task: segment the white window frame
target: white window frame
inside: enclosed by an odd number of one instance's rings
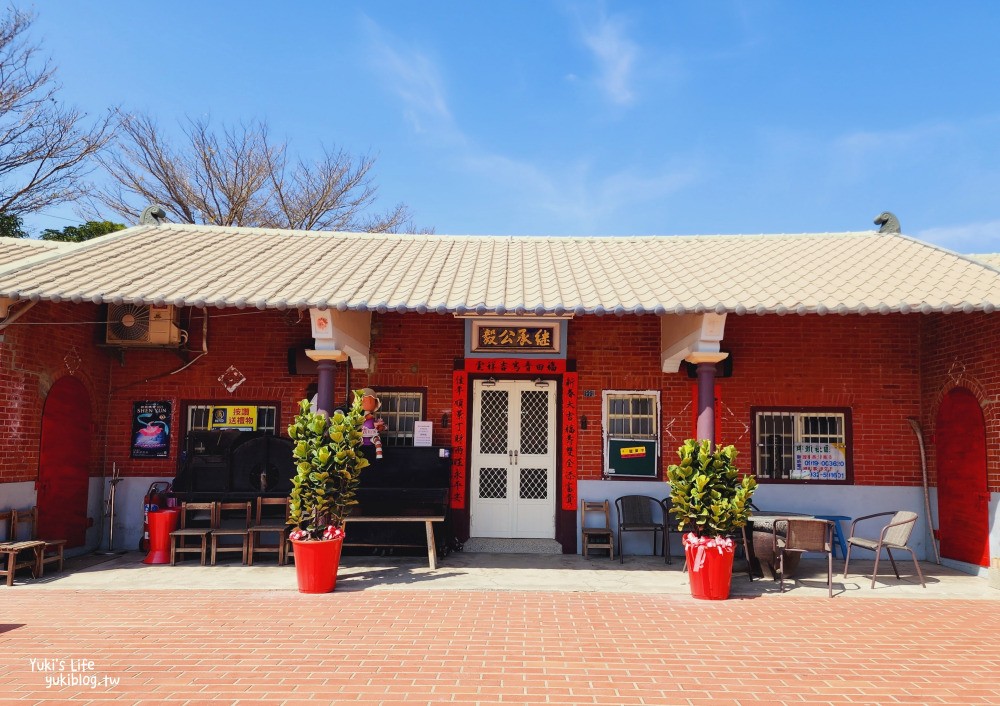
[[[659,460],[661,445],[661,394],[659,390],[603,390],[602,395],[603,474],[608,476],[608,462],[610,450],[610,439],[631,439],[655,442],[656,456]],[[637,415],[631,412],[612,415],[610,408],[611,401],[616,399],[626,399],[631,400],[644,399],[651,400],[653,408],[652,413]],[[628,418],[633,420],[637,418],[647,418],[652,428],[649,432],[612,432],[610,425],[612,417]],[[658,461],[657,466],[657,477],[660,471]],[[642,477],[650,479],[647,475]]]
[[[756,407],[752,410],[754,426],[754,449],[753,468],[757,478],[768,482],[853,484],[851,419],[850,410],[843,408],[776,408]],[[845,449],[846,467],[845,479],[819,481],[795,477],[795,444],[825,444],[843,444]],[[806,431],[806,420],[819,418],[834,419],[836,428],[826,433],[817,433]],[[775,455],[780,455],[782,459],[779,474],[774,473],[771,457]],[[767,423],[764,418],[771,420],[782,420],[781,429],[777,429],[775,422]],[[780,438],[780,446],[775,442]]]

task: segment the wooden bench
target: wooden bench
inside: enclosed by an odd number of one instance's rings
[[[43,574],[43,556],[46,543],[43,541],[29,540],[24,541],[0,544],[0,555],[6,555],[6,561],[0,561],[0,575],[6,575],[6,586],[13,586],[15,572],[21,568],[31,568],[33,578],[41,578]],[[18,555],[31,551],[31,559],[18,559]],[[1,567],[6,564],[5,568]]]
[[[11,539],[16,541],[20,535],[24,540],[35,541],[43,541],[45,545],[42,558],[43,565],[54,563],[58,565],[58,570],[62,571],[64,567],[64,550],[67,540],[63,539],[47,539],[39,537],[37,533],[38,515],[37,506],[33,506],[30,510],[23,511],[13,510]],[[18,533],[18,525],[27,525],[27,531],[23,533]]]
[[[430,569],[436,569],[437,553],[433,527],[434,522],[444,522],[445,516],[353,516],[345,519],[345,531],[347,523],[368,522],[386,522],[390,523],[407,522],[424,522],[426,531],[426,544]],[[422,545],[410,544],[360,543],[345,543],[345,546],[360,547],[383,547],[387,546],[398,547],[418,547]]]
[[[15,512],[9,510],[0,513],[0,531],[6,538],[0,542],[0,576],[6,576],[6,586],[12,586],[16,570],[24,568],[30,568],[34,578],[40,578],[43,574],[43,558],[46,542],[38,540],[16,541],[15,530]]]

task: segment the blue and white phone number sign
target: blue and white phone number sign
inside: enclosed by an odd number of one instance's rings
[[[844,444],[822,443],[801,443],[794,446],[795,467],[791,475],[792,479],[809,480],[820,480],[839,481],[846,480],[846,448]]]

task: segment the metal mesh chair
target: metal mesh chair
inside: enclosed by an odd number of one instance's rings
[[[831,521],[818,519],[794,518],[779,518],[774,521],[772,532],[773,549],[779,575],[779,591],[783,592],[785,573],[785,557],[792,554],[801,554],[807,552],[826,553],[828,561],[828,595],[832,599],[832,550],[833,528]],[[779,536],[783,529],[785,536]]]
[[[636,495],[630,495],[617,498],[615,502],[618,519],[618,548],[621,563],[624,563],[624,547],[622,541],[622,532],[653,532],[653,556],[657,555],[657,539],[658,533],[663,533],[662,545],[666,563],[672,563],[666,547],[668,532],[665,513],[663,505],[660,501],[648,496]]]
[[[859,517],[852,522],[850,534],[847,540],[847,552],[844,571],[846,579],[852,548],[857,547],[873,551],[875,555],[871,586],[874,589],[881,550],[885,549],[898,581],[900,576],[891,551],[895,549],[909,551],[922,587],[926,587],[919,564],[912,549],[907,544],[918,515],[911,511],[891,511]],[[862,521],[874,518],[891,516],[890,522],[883,527],[877,540],[855,536],[856,525]]]
[[[683,533],[679,526],[679,520],[676,515],[672,512],[672,503],[670,497],[662,499],[661,503],[666,531],[664,542],[664,550],[667,564],[672,564],[671,541],[671,535],[674,534],[682,535]],[[685,558],[684,570],[686,570],[686,560]],[[684,553],[683,548],[680,552]]]

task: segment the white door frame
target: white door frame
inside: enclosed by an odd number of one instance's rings
[[[556,523],[557,423],[557,383],[552,380],[537,382],[527,379],[496,380],[473,380],[472,427],[470,439],[470,536],[510,538],[555,538]],[[492,419],[484,419],[484,400],[488,400],[485,415],[492,415]],[[487,438],[483,439],[484,421]]]

